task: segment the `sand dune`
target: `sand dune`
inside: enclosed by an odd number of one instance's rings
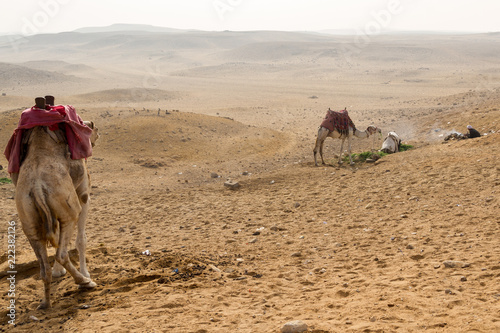
[[[48,82],[73,82],[77,80],[77,78],[72,76],[46,70],[34,69],[25,66],[13,65],[15,64],[0,63],[0,71],[2,74],[2,79],[0,84],[1,90],[10,90],[10,88],[14,86],[25,85],[31,86],[32,85],[39,85]]]
[[[94,291],[79,291],[69,275],[53,281],[53,309],[45,311],[35,310],[43,293],[36,258],[21,230],[13,197],[16,190],[12,184],[0,182],[0,220],[16,222],[16,328],[7,324],[7,309],[0,310],[1,329],[16,332],[35,331],[270,332],[278,332],[287,321],[302,320],[312,332],[494,332],[500,330],[499,220],[500,66],[494,58],[500,43],[498,34],[447,36],[392,35],[375,37],[360,48],[353,37],[281,32],[199,32],[95,31],[29,37],[16,54],[4,44],[0,56],[2,77],[0,103],[0,142],[7,143],[23,109],[33,104],[33,97],[54,94],[58,103],[73,104],[82,118],[94,121],[102,134],[88,162],[92,180],[91,206],[87,226],[89,272],[98,285]],[[325,143],[326,166],[314,167],[312,151],[318,127],[328,108],[346,108],[360,130],[373,123],[386,133],[394,130],[415,149],[386,156],[374,163],[336,164],[341,142],[328,139]],[[469,123],[485,135],[479,139],[443,142],[444,136],[453,131],[465,132]],[[0,231],[0,277],[7,275],[7,223]],[[373,140],[353,139],[353,153],[371,150]],[[0,157],[0,179],[8,177],[4,155]],[[223,183],[229,179],[241,183],[239,190],[229,190]],[[382,140],[376,136],[375,147],[380,148]],[[346,54],[346,45],[357,52]]]

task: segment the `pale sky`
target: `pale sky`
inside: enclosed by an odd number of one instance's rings
[[[139,0],[31,0],[13,1],[2,0],[3,8],[0,23],[0,33],[30,35],[37,33],[52,33],[70,31],[83,27],[106,26],[117,23],[145,24],[173,28],[207,30],[211,31],[228,30],[240,31],[256,30],[311,31],[331,29],[355,32],[376,33],[395,31],[491,32],[500,30],[500,1],[496,0]]]

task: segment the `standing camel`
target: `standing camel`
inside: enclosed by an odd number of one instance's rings
[[[68,149],[69,138],[57,127],[41,126],[35,126],[20,134],[25,142],[27,147],[24,158],[16,176],[16,189],[15,200],[23,231],[27,237],[37,257],[40,267],[40,274],[44,284],[44,296],[39,308],[44,309],[50,307],[50,286],[52,278],[52,271],[48,261],[47,244],[49,243],[56,248],[55,258],[56,262],[54,275],[61,275],[68,271],[81,288],[94,288],[97,284],[91,280],[86,266],[85,255],[86,240],[84,227],[89,204],[90,180],[85,159],[72,159],[76,154],[74,150]],[[79,135],[84,140],[89,140],[88,147],[98,138],[97,130],[91,122],[83,123],[72,108],[66,108],[65,112],[69,112],[75,115],[79,121],[66,122],[66,126],[76,126],[84,130],[85,136]],[[75,226],[79,226],[76,244],[80,258],[80,272],[76,269],[69,259],[68,248]],[[38,113],[45,112],[45,108],[41,106],[26,111]],[[24,120],[22,115],[20,123]]]
[[[367,138],[371,135],[377,133],[381,134],[381,130],[371,124],[365,131],[358,131],[350,118],[346,109],[337,112],[329,109],[319,129],[314,149],[314,155],[315,165],[318,166],[316,153],[319,151],[323,165],[325,163],[323,157],[323,144],[327,137],[336,138],[341,139],[341,144],[338,164],[342,163],[342,157],[343,147],[345,139],[348,139],[348,153],[351,166],[353,164],[351,154],[351,139],[353,135],[359,138]],[[372,151],[373,149],[374,141],[372,144]]]

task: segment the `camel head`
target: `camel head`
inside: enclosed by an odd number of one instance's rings
[[[381,129],[372,125],[370,125],[366,130],[366,132],[370,135],[372,135],[376,133],[379,133],[382,138],[382,133]]]
[[[84,121],[84,124],[87,126],[92,129],[92,133],[90,139],[92,147],[96,146],[95,145],[95,143],[100,136],[98,132],[98,129],[93,122],[94,121]]]

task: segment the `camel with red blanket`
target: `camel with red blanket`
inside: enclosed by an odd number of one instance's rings
[[[323,157],[323,144],[327,137],[336,138],[341,139],[341,144],[338,164],[342,164],[342,156],[344,141],[348,139],[348,152],[351,166],[353,164],[351,156],[351,139],[353,135],[359,138],[367,138],[371,135],[378,133],[381,135],[381,130],[371,124],[365,131],[358,131],[350,118],[346,109],[337,112],[329,109],[319,129],[314,149],[314,157],[315,165],[318,166],[316,154],[319,151],[323,165],[325,163]],[[373,149],[374,142],[373,141],[372,148]]]
[[[55,261],[55,275],[61,275],[68,271],[81,288],[94,288],[97,284],[91,280],[86,266],[85,253],[86,242],[85,229],[85,221],[89,205],[90,191],[90,179],[85,159],[79,153],[90,157],[93,144],[98,137],[98,133],[92,122],[83,122],[71,106],[44,107],[37,98],[37,106],[24,111],[17,129],[7,147],[6,156],[11,162],[20,156],[18,170],[9,164],[9,172],[17,172],[15,201],[22,227],[37,257],[40,267],[40,274],[44,284],[45,293],[39,308],[50,308],[50,286],[53,274],[48,260],[47,245],[49,243],[56,248]],[[78,229],[76,245],[80,256],[80,272],[75,268],[69,258],[68,247],[76,225]],[[69,142],[76,142],[80,147],[70,147]],[[15,149],[22,149],[24,145],[24,153],[16,152]],[[69,131],[73,131],[73,136],[67,135]],[[15,142],[20,142],[22,146],[16,146]],[[48,121],[51,117],[54,122]]]

